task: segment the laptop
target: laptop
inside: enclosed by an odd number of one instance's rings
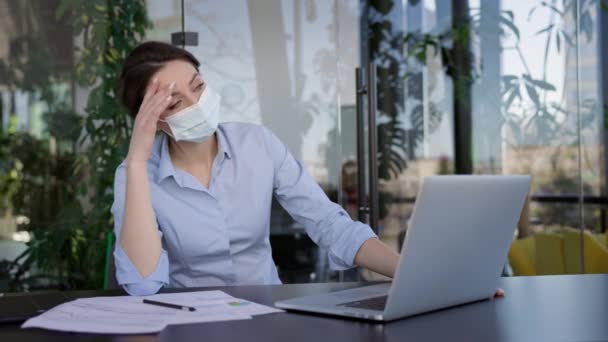
[[[491,298],[496,291],[507,255],[529,188],[531,176],[450,175],[425,177],[418,195],[392,283],[383,283],[328,293],[297,298],[275,302],[276,306],[283,309],[350,317],[379,321],[388,321]]]

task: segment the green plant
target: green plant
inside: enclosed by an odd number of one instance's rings
[[[44,229],[35,234],[26,253],[24,265],[35,265],[39,273],[50,276],[57,287],[87,289],[102,287],[105,253],[106,234],[112,230],[113,224],[110,209],[113,199],[113,182],[115,169],[126,154],[131,123],[124,109],[117,101],[115,90],[122,63],[127,54],[143,39],[150,24],[146,16],[144,0],[98,0],[94,1],[74,0],[62,0],[56,11],[58,19],[70,21],[75,38],[82,37],[82,46],[74,52],[79,56],[75,66],[75,79],[80,85],[91,89],[85,109],[86,115],[80,125],[68,127],[57,121],[56,113],[49,115],[47,124],[50,128],[61,127],[64,134],[79,132],[82,128],[84,132],[77,146],[80,150],[70,172],[77,190],[68,203],[64,203],[55,220]]]
[[[58,220],[63,206],[75,196],[76,190],[71,167],[75,160],[76,144],[80,131],[81,118],[71,109],[70,97],[67,85],[72,75],[53,63],[41,37],[34,35],[22,38],[20,44],[13,44],[6,59],[0,61],[0,73],[9,90],[9,125],[0,129],[0,215],[16,216],[20,217],[18,229],[26,229],[36,235],[42,235]],[[21,290],[36,286],[36,281],[41,278],[54,279],[53,275],[28,272],[33,261],[27,258],[30,254],[24,253],[15,260],[4,262],[0,268],[0,277],[5,287],[1,290]],[[41,133],[32,132],[18,128],[15,112],[15,101],[17,90],[27,92],[30,99],[40,104],[42,119],[46,122],[47,130]]]

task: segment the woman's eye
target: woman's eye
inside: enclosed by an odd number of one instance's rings
[[[197,91],[201,89],[203,87],[204,83],[199,84],[198,86],[196,86],[195,90],[197,90]]]
[[[177,108],[179,105],[181,101],[178,101],[167,107],[169,110],[173,110]]]

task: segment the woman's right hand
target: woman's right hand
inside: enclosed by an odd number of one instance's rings
[[[167,87],[161,89],[157,78],[154,79],[148,88],[143,99],[138,113],[135,118],[127,159],[127,164],[140,163],[146,164],[150,156],[157,129],[157,123],[161,114],[167,107],[171,101],[171,93],[175,83],[173,82]]]

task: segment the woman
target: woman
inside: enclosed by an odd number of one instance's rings
[[[182,49],[161,42],[146,42],[134,49],[126,59],[121,75],[120,98],[135,121],[127,157],[116,170],[113,212],[117,239],[115,254],[117,281],[132,295],[147,295],[155,293],[163,286],[186,287],[250,284],[281,284],[272,258],[269,235],[271,201],[274,196],[293,218],[303,225],[313,241],[328,250],[330,266],[334,269],[345,269],[358,265],[392,278],[398,262],[398,255],[381,242],[368,226],[352,220],[342,208],[329,200],[318,185],[275,135],[263,126],[241,123],[219,123],[221,97],[204,81],[198,70],[199,63],[193,55]]]
[[[241,123],[217,123],[221,116],[220,97],[204,80],[198,71],[199,63],[193,55],[182,49],[161,42],[146,42],[134,49],[126,59],[121,75],[120,98],[135,121],[127,157],[116,170],[113,212],[117,239],[115,254],[118,282],[132,295],[148,295],[157,292],[162,286],[179,287],[210,286],[240,284],[280,284],[269,243],[269,226],[271,202],[273,195],[295,220],[304,225],[311,239],[328,250],[330,264],[333,269],[345,269],[358,265],[391,277],[398,263],[398,255],[381,242],[367,225],[352,221],[342,208],[329,200],[321,189],[275,135],[263,126]]]

